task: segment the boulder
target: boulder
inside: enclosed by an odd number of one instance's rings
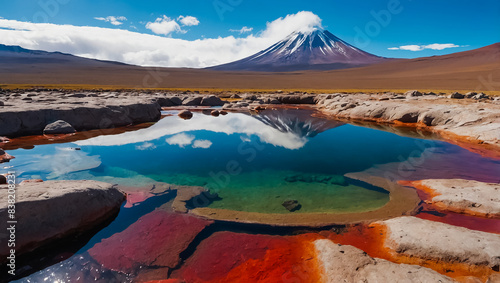
[[[210,112],[211,116],[217,117],[221,114],[220,113],[218,110],[214,110]]]
[[[183,119],[188,120],[192,118],[193,117],[193,113],[191,111],[187,110],[183,110],[179,112],[178,116]]]
[[[182,105],[187,106],[199,106],[201,103],[203,98],[200,96],[196,96],[194,97],[188,97],[183,100]]]
[[[462,94],[457,92],[453,92],[449,97],[449,98],[454,99],[461,99],[465,98],[465,95]]]
[[[411,90],[413,91],[409,91],[404,94],[408,97],[414,97],[423,96],[423,93],[417,90]]]
[[[8,184],[7,183],[7,179],[5,175],[1,175],[0,173],[0,185]]]
[[[204,106],[222,106],[226,103],[223,101],[218,97],[214,95],[209,95],[211,96],[204,97],[201,102],[201,105]]]
[[[346,245],[338,245],[327,239],[320,239],[313,242],[317,253],[317,260],[322,272],[322,282],[419,282],[423,283],[428,282],[457,282],[452,279],[428,268],[414,265],[392,263],[383,259],[373,258],[363,251],[354,247]]]
[[[3,101],[0,101],[0,106],[4,106],[5,105]]]
[[[182,99],[180,97],[174,96],[175,97],[170,97],[169,100],[174,104],[172,105],[176,106],[182,105]]]
[[[491,98],[487,95],[483,93],[479,93],[479,94],[474,95],[476,96],[471,97],[476,100],[483,99],[487,99]]]
[[[240,99],[241,98],[238,94],[234,94],[229,97],[232,99]]]
[[[228,114],[228,112],[224,110],[220,110],[222,111],[219,111],[220,115],[223,115],[224,116]]]
[[[45,134],[69,134],[74,133],[77,131],[70,124],[65,121],[61,120],[58,120],[58,121],[48,124],[45,128],[43,132]]]
[[[16,208],[15,219],[20,220],[16,224],[16,255],[20,255],[55,242],[63,238],[84,233],[108,220],[116,214],[125,198],[124,194],[110,184],[94,181],[49,181],[38,183],[28,183],[16,186]],[[8,219],[8,204],[6,200],[0,204],[0,219]],[[8,245],[1,245],[0,250],[0,261],[4,261],[9,251]],[[0,189],[0,199],[8,200],[8,185],[2,185]],[[6,231],[6,221],[1,221],[0,226],[1,231]],[[0,242],[5,243],[7,239],[3,238]],[[4,233],[1,237],[8,236]]]
[[[443,223],[431,221],[409,216],[405,216],[383,221],[375,222],[384,226],[387,230],[387,234],[384,242],[384,246],[394,253],[403,255],[408,257],[447,262],[452,263],[462,263],[479,266],[487,266],[493,269],[500,267],[500,235],[477,231],[472,230]]]
[[[297,201],[299,200],[287,200],[283,202],[282,205],[284,207],[289,211],[292,212],[299,210],[301,208],[301,204]]]
[[[472,98],[478,94],[475,92],[469,92],[465,94],[465,98],[470,98],[468,99]]]
[[[161,107],[165,107],[176,106],[176,105],[170,98],[166,97],[161,97],[156,99],[158,103]]]

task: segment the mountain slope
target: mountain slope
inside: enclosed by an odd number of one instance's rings
[[[285,71],[308,70],[328,70],[349,68],[377,63],[387,60],[386,58],[376,56],[361,50],[349,44],[327,31],[317,29],[310,32],[294,32],[283,40],[266,49],[246,58],[230,63],[209,68],[214,70],[235,71]]]
[[[76,56],[59,52],[50,52],[35,50],[30,50],[17,46],[9,46],[0,44],[0,65],[8,64],[15,68],[16,67],[22,68],[26,65],[42,64],[59,65],[66,66],[70,64],[73,64],[81,66],[101,66],[118,65],[127,66],[127,64],[116,62],[91,59]]]

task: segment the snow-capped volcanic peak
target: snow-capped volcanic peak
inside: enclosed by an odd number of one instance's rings
[[[296,31],[267,49],[241,60],[231,63],[215,67],[213,69],[228,70],[280,71],[314,69],[333,69],[346,68],[377,63],[386,59],[373,55],[358,49],[325,30],[316,28],[308,31]]]

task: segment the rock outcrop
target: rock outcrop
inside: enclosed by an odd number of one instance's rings
[[[430,199],[426,200],[429,203],[441,210],[491,218],[500,218],[500,184],[494,183],[487,183],[469,180],[455,179],[427,179],[429,180],[416,181],[410,182],[410,185],[427,193]]]
[[[29,252],[62,238],[72,235],[83,233],[107,220],[118,212],[125,198],[124,194],[109,184],[95,181],[49,181],[38,183],[27,183],[16,186],[15,220],[19,221],[15,224],[16,234],[16,254],[18,255]],[[9,219],[7,201],[0,203],[0,219]],[[7,200],[9,195],[8,186],[4,185],[0,187],[0,199]],[[2,261],[6,259],[9,249],[7,245],[1,245],[0,250],[0,256]],[[7,222],[3,220],[0,224],[1,231],[6,231]],[[6,244],[8,235],[3,234],[1,242]]]
[[[456,281],[433,270],[420,266],[394,263],[381,259],[371,257],[361,250],[352,246],[342,245],[338,245],[327,239],[321,239],[314,242],[318,255],[317,261],[322,268],[322,282],[378,282],[382,283],[389,282],[419,282],[423,283],[430,282],[456,282]]]
[[[76,132],[76,130],[68,123],[62,120],[59,120],[54,122],[47,125],[44,129],[43,133],[46,134],[71,134]]]
[[[425,220],[414,217],[400,217],[376,223],[386,226],[387,233],[384,246],[395,253],[409,257],[427,260],[434,260],[440,262],[463,263],[474,266],[486,266],[498,272],[500,264],[500,235],[477,231],[442,223]]]
[[[30,102],[22,101],[16,98],[9,100],[10,107],[0,108],[0,136],[16,137],[30,135],[41,135],[48,124],[58,120],[63,120],[72,125],[76,131],[80,131],[96,129],[105,129],[133,124],[156,121],[160,119],[161,115],[160,105],[155,101],[148,99],[132,97],[111,99],[88,97],[84,99],[79,98],[57,97],[57,101],[55,98],[51,100],[38,98]]]

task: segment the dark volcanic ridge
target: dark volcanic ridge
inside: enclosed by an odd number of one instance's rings
[[[374,64],[389,60],[388,58],[380,57],[366,52],[357,48],[342,40],[326,30],[315,29],[309,32],[294,32],[281,41],[266,49],[246,58],[233,62],[209,68],[209,69],[227,71],[265,71],[269,72],[282,71],[313,70],[329,70],[350,68]]]

